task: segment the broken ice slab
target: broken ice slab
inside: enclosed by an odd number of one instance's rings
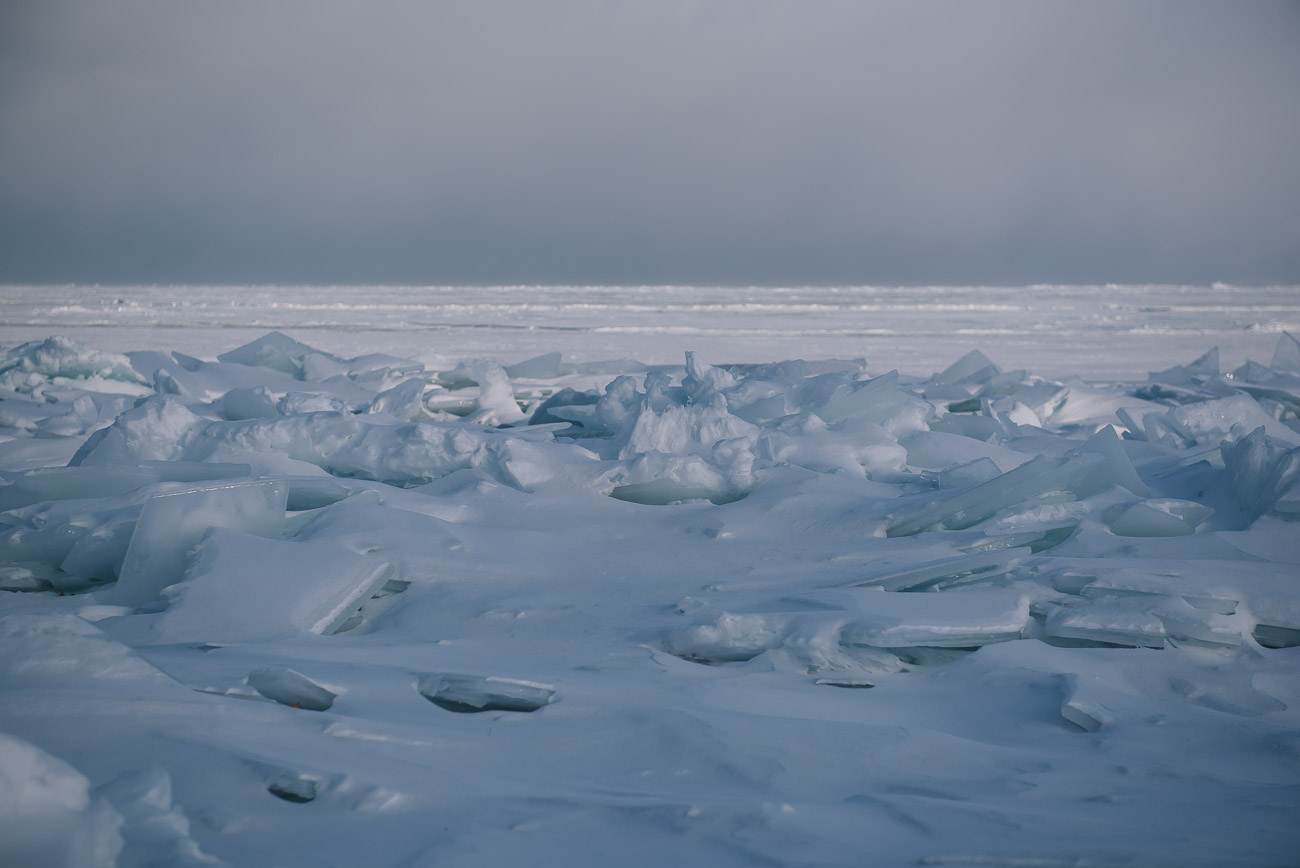
[[[937,384],[953,384],[963,380],[978,382],[995,376],[999,371],[998,367],[990,359],[977,349],[972,349],[942,372],[934,376],[930,382]]]
[[[1164,647],[1166,636],[1165,623],[1138,600],[1104,600],[1057,608],[1047,616],[1043,634],[1049,638],[1076,640],[1132,647]]]
[[[1252,632],[1254,638],[1261,646],[1275,649],[1288,648],[1300,646],[1300,629],[1283,627],[1260,623],[1256,625]]]
[[[1150,611],[1161,620],[1169,637],[1173,639],[1213,645],[1240,646],[1245,634],[1251,631],[1254,621],[1243,613],[1231,614],[1218,613],[1194,606],[1182,598],[1169,597],[1160,600],[1150,607]]]
[[[532,712],[554,701],[556,691],[553,686],[541,683],[497,677],[444,673],[430,673],[420,676],[416,688],[426,699],[444,709],[460,713],[472,713],[492,711]]]
[[[822,406],[814,409],[814,413],[827,423],[832,424],[852,418],[874,422],[889,429],[914,430],[920,429],[926,416],[932,412],[930,405],[909,392],[899,388],[899,375],[897,371],[891,371],[864,383],[855,382],[842,384],[836,387]],[[891,431],[897,435],[901,431]]]
[[[957,465],[938,472],[935,476],[938,485],[941,490],[955,490],[986,482],[1001,474],[1001,470],[993,460],[987,457],[981,457],[963,464]],[[909,461],[911,464],[911,456],[909,452]]]
[[[312,801],[318,796],[319,781],[313,777],[296,773],[286,770],[280,770],[272,774],[265,787],[269,793],[285,801],[297,804],[304,804]]]
[[[137,523],[137,516],[128,513],[109,518],[77,539],[59,566],[64,573],[105,581],[111,581],[117,579],[131,538]]]
[[[1119,504],[1117,509],[1107,511],[1103,517],[1115,535],[1130,537],[1164,537],[1190,535],[1200,523],[1213,514],[1214,510],[1194,502],[1172,499],[1151,499],[1128,505]]]
[[[1300,372],[1300,341],[1289,332],[1284,331],[1277,343],[1270,364],[1271,369],[1282,371]]]
[[[1060,685],[1063,699],[1060,711],[1062,718],[1085,732],[1095,732],[1112,723],[1117,719],[1116,713],[1094,697],[1089,695],[1089,691],[1082,688],[1077,675],[1071,673],[1060,676]]]
[[[1228,397],[1182,405],[1169,411],[1164,416],[1165,421],[1192,442],[1200,445],[1213,446],[1230,437],[1235,425],[1248,432],[1262,426],[1268,436],[1291,447],[1300,446],[1300,434],[1268,413],[1255,398],[1242,392]]]
[[[122,494],[149,484],[167,481],[186,482],[247,476],[250,472],[250,465],[226,463],[146,461],[133,464],[121,464],[43,468],[26,471],[17,476],[11,484],[0,489],[0,512],[47,501],[98,498]]]
[[[1220,445],[1220,451],[1224,464],[1224,475],[1237,503],[1248,518],[1253,519],[1271,510],[1286,515],[1295,515],[1300,494],[1300,449],[1291,449],[1267,436],[1263,428],[1259,427],[1246,436]]]
[[[125,555],[113,597],[114,604],[138,606],[153,602],[165,587],[179,580],[188,562],[188,551],[213,527],[230,528],[265,537],[279,537],[283,528],[287,499],[287,486],[283,481],[251,480],[195,488],[156,495],[145,503]]]
[[[864,611],[841,629],[840,642],[844,645],[895,649],[913,647],[966,648],[1020,639],[1030,620],[1030,601],[1028,597],[1014,592],[999,589],[938,594],[904,594],[876,593],[858,594],[855,599]]]
[[[168,608],[159,619],[155,629],[160,641],[236,643],[273,641],[309,634],[329,635],[345,624],[393,575],[389,563],[366,557],[327,542],[285,542],[215,526],[204,538],[184,579],[167,590]]]
[[[253,671],[246,678],[247,683],[262,696],[288,706],[317,711],[329,710],[337,694],[323,687],[295,670],[281,667],[268,667]]]
[[[290,511],[302,511],[322,508],[347,499],[352,493],[352,489],[329,477],[293,476],[282,479],[287,486],[286,509]]]
[[[1105,461],[1098,465],[1087,475],[1079,494],[1086,495],[1099,491],[1107,485],[1117,485],[1140,497],[1150,497],[1152,492],[1137,472],[1115,428],[1107,424],[1077,448],[1075,452],[1101,455]]]
[[[885,532],[890,537],[906,536],[934,528],[953,530],[967,528],[987,519],[1006,509],[1032,505],[1032,501],[1057,492],[1072,495],[1073,489],[1096,467],[1105,461],[1103,455],[1084,453],[1064,458],[1041,456],[995,478],[898,516]]]
[[[1020,559],[1032,553],[1028,547],[1014,547],[984,551],[974,554],[956,556],[898,569],[883,571],[867,577],[857,579],[850,583],[853,587],[878,587],[887,591],[900,591],[915,590],[934,585],[947,585],[976,580],[985,580],[1002,575],[1019,563]]]

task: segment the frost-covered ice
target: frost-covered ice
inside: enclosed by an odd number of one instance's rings
[[[1224,371],[1214,351],[1111,386],[1003,369],[996,342],[919,371],[909,359],[734,362],[691,352],[672,365],[508,351],[430,364],[377,341],[350,355],[311,346],[307,330],[265,336],[200,357],[153,346],[129,352],[46,336],[0,352],[0,864],[46,865],[864,865],[1292,865],[1300,841],[1300,343],[1283,331],[1265,356]]]

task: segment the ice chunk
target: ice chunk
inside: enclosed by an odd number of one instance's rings
[[[277,402],[276,407],[279,415],[287,416],[297,414],[327,412],[332,413],[339,413],[345,409],[344,402],[331,395],[313,391],[290,391],[281,399]]]
[[[868,611],[843,627],[840,640],[843,644],[890,648],[918,647],[965,648],[1019,639],[1030,621],[1029,598],[1014,592],[999,590],[986,590],[931,594],[870,593],[857,595],[858,606]]]
[[[1005,509],[1028,505],[1030,501],[1053,492],[1060,492],[1072,496],[1072,490],[1098,465],[1106,461],[1102,455],[1085,453],[1062,459],[1040,456],[1002,475],[961,492],[944,497],[919,509],[897,516],[886,532],[889,537],[906,536],[931,528],[959,529],[971,527]]]
[[[195,560],[182,581],[166,590],[169,605],[155,628],[163,641],[240,643],[273,641],[308,634],[330,635],[349,619],[392,577],[391,565],[324,542],[291,542],[267,539],[215,526],[201,542]]]
[[[0,489],[0,512],[46,501],[99,498],[122,494],[149,484],[165,481],[187,482],[208,479],[229,479],[247,475],[251,468],[245,464],[185,462],[160,462],[147,461],[131,464],[41,468],[20,473],[10,485]]]
[[[274,418],[280,415],[273,395],[266,386],[261,385],[250,387],[239,387],[228,390],[219,402],[222,414],[227,420],[234,421],[249,419]]]
[[[1207,381],[1220,375],[1219,349],[1215,347],[1188,365],[1179,365],[1163,371],[1150,373],[1147,383],[1187,388],[1195,388],[1205,385]],[[1159,397],[1162,393],[1154,389],[1146,388],[1138,390],[1139,397]]]
[[[0,591],[27,592],[43,590],[49,586],[52,570],[43,564],[39,563],[7,563],[0,566]]]
[[[315,477],[307,476],[290,476],[282,478],[288,488],[286,508],[291,511],[302,511],[322,508],[341,501],[352,495],[352,489],[328,476]]]
[[[1095,732],[1114,722],[1119,717],[1113,710],[1083,689],[1076,674],[1070,673],[1059,676],[1063,698],[1060,713],[1063,718],[1085,732]]]
[[[785,640],[789,619],[780,616],[722,613],[713,624],[697,625],[675,629],[665,637],[664,649],[675,656],[700,663],[715,664],[747,661],[770,649],[779,647]]]
[[[24,740],[0,733],[0,863],[15,868],[26,866],[45,868],[115,868],[123,844],[120,832],[121,818],[105,800],[92,798],[87,778],[70,765]]]
[[[932,382],[936,384],[953,384],[980,374],[987,372],[990,377],[998,373],[999,369],[990,359],[977,349],[973,349],[960,358],[941,373],[932,378]]]
[[[1169,637],[1178,640],[1192,640],[1198,642],[1219,645],[1236,646],[1241,645],[1244,635],[1252,630],[1252,620],[1244,613],[1226,614],[1199,608],[1178,597],[1166,597],[1151,606],[1150,611],[1161,620]]]
[[[562,353],[554,351],[507,366],[503,369],[511,379],[554,379],[560,375],[562,358]]]
[[[135,463],[142,460],[173,460],[181,457],[189,433],[204,421],[178,400],[163,395],[146,399],[132,409],[120,415],[111,426],[95,432],[69,461],[69,466]]]
[[[1005,573],[1018,562],[1019,558],[1031,553],[1028,548],[1011,547],[952,557],[905,567],[886,570],[853,581],[851,585],[857,587],[878,587],[888,591],[916,590],[934,585],[950,585],[992,578]]]
[[[287,500],[287,485],[282,481],[257,480],[204,486],[157,495],[145,503],[125,556],[113,598],[115,604],[137,606],[152,602],[165,587],[179,580],[186,567],[188,552],[211,527],[231,528],[262,536],[278,537],[282,532]]]
[[[863,383],[845,383],[835,388],[825,402],[813,411],[829,424],[852,418],[864,419],[881,425],[896,437],[923,429],[932,409],[928,403],[898,387],[898,371],[891,372]]]
[[[907,451],[907,463],[915,467],[936,470],[943,470],[959,464],[967,464],[981,458],[986,459],[995,465],[996,474],[1010,470],[1027,462],[1031,456],[957,433],[930,430],[914,432],[900,441]]]
[[[720,441],[756,437],[759,432],[757,427],[729,413],[724,398],[716,395],[708,404],[668,405],[656,410],[648,396],[627,430],[618,456],[623,460],[632,459],[644,453],[687,454],[709,456]]]
[[[60,568],[64,573],[104,581],[111,581],[117,579],[137,522],[137,516],[126,514],[110,518],[87,532],[76,541],[60,564]]]
[[[936,474],[935,478],[941,490],[951,490],[960,489],[985,482],[999,476],[1001,471],[991,458],[982,457],[963,464],[950,467]]]
[[[1300,341],[1289,332],[1284,332],[1278,340],[1270,365],[1273,370],[1300,373]]]
[[[1182,405],[1169,411],[1165,419],[1180,433],[1196,444],[1215,446],[1229,437],[1234,427],[1240,425],[1242,430],[1250,431],[1262,426],[1269,436],[1291,447],[1300,446],[1300,433],[1280,422],[1262,408],[1256,399],[1245,393],[1232,396]]]
[[[285,801],[297,804],[304,804],[312,801],[317,797],[320,782],[314,777],[285,770],[275,770],[266,784],[267,791],[272,795]]]
[[[252,342],[218,356],[218,361],[273,369],[290,375],[298,379],[302,379],[303,373],[302,369],[303,359],[310,354],[320,354],[318,350],[276,331],[272,331]]]
[[[536,407],[529,421],[530,425],[559,422],[563,421],[574,422],[584,428],[606,430],[595,417],[595,407],[601,396],[591,392],[580,392],[568,386],[554,393]],[[579,409],[585,411],[576,417],[572,412]]]
[[[0,360],[0,373],[11,371],[39,374],[46,377],[63,377],[75,379],[98,378],[145,384],[146,380],[132,368],[129,359],[123,355],[101,351],[61,336],[53,336],[41,341],[33,341],[8,350]]]
[[[158,481],[158,474],[154,469],[140,465],[123,466],[45,468],[24,472],[9,485],[0,490],[0,510],[10,510],[45,501],[104,497],[123,493]]]
[[[369,414],[385,413],[401,421],[417,421],[425,417],[424,405],[421,399],[428,382],[422,377],[414,377],[403,381],[397,385],[376,395],[368,409]]]
[[[1076,449],[1076,454],[1096,454],[1104,457],[1104,462],[1093,468],[1084,480],[1084,485],[1078,490],[1084,495],[1098,491],[1107,485],[1117,485],[1140,497],[1150,497],[1151,491],[1138,474],[1115,428],[1107,424]]]
[[[1192,534],[1200,523],[1213,514],[1214,510],[1194,502],[1172,499],[1149,499],[1125,507],[1121,505],[1113,516],[1108,513],[1106,517],[1113,533],[1120,536],[1141,537],[1166,537]]]
[[[553,686],[542,683],[497,677],[444,673],[431,673],[420,676],[417,685],[418,692],[431,702],[446,710],[463,713],[494,711],[531,712],[553,703],[556,692]]]
[[[1163,621],[1136,600],[1102,600],[1079,605],[1063,606],[1052,611],[1045,620],[1044,632],[1047,637],[1079,640],[1135,647],[1161,647],[1165,644],[1166,631]]]
[[[508,424],[518,422],[526,418],[515,397],[505,370],[497,363],[481,359],[474,362],[472,368],[473,378],[479,385],[479,392],[477,402],[477,411],[469,417],[471,421],[487,424]]]
[[[1224,473],[1234,497],[1241,508],[1252,519],[1267,511],[1281,500],[1285,503],[1288,491],[1294,489],[1300,472],[1300,449],[1287,450],[1285,446],[1269,438],[1261,426],[1238,440],[1221,444],[1220,449],[1224,464]]]
[[[323,687],[295,670],[281,667],[268,667],[253,671],[247,677],[246,682],[262,696],[288,706],[317,711],[329,710],[337,694]]]

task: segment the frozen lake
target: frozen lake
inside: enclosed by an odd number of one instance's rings
[[[924,376],[941,370],[969,349],[979,348],[1006,369],[1025,369],[1042,376],[1096,380],[1137,379],[1218,346],[1226,370],[1250,358],[1266,362],[1281,331],[1300,333],[1300,287],[1243,287],[1218,284],[1209,286],[859,287],[793,288],[631,287],[0,287],[0,346],[61,334],[108,350],[176,349],[207,359],[275,328],[329,352],[347,356],[380,350],[438,366],[458,359],[486,356],[510,362],[559,349],[569,362],[631,357],[650,364],[680,363],[686,350],[694,350],[713,363],[763,362],[784,359],[867,358],[868,369]]]
[[[1136,287],[719,289],[701,288],[5,288],[0,291],[0,865],[76,868],[633,866],[639,868],[946,866],[1284,868],[1300,850],[1300,399],[1300,305],[1295,288]]]

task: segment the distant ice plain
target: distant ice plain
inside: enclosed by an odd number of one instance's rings
[[[510,363],[560,348],[568,362],[630,357],[651,364],[680,364],[687,349],[716,364],[769,362],[787,359],[866,358],[870,370],[924,376],[939,371],[971,348],[981,349],[1002,367],[1058,379],[1076,377],[1089,381],[1134,381],[1219,346],[1225,371],[1250,358],[1267,363],[1280,332],[1300,333],[1300,286],[1112,285],[1097,286],[959,287],[591,287],[535,286],[490,287],[296,286],[0,286],[0,345],[10,346],[58,333],[110,351],[178,350],[207,359],[275,329],[342,357],[380,351],[420,360],[433,369],[465,358],[490,357]]]

